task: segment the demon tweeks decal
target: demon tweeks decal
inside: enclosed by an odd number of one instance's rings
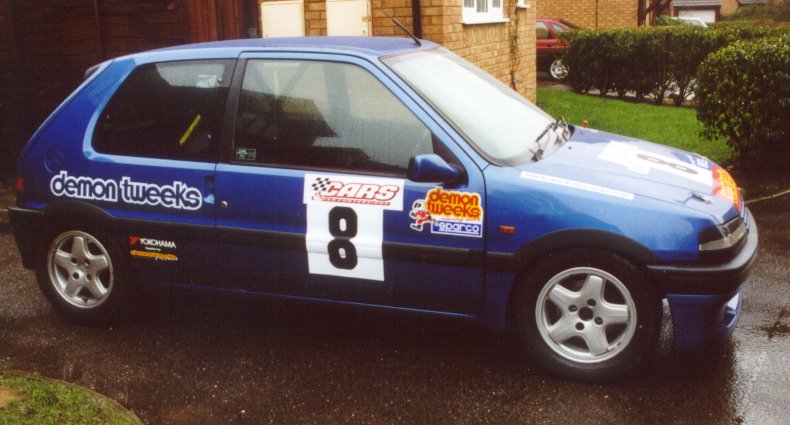
[[[415,220],[410,226],[413,230],[422,231],[424,224],[430,224],[431,233],[473,237],[483,237],[483,208],[480,195],[475,193],[452,191],[445,191],[440,187],[436,187],[427,192],[425,199],[419,199],[414,202],[409,216]]]
[[[130,177],[122,177],[119,182],[112,179],[105,179],[80,176],[70,176],[66,171],[62,171],[50,180],[50,189],[54,196],[111,202],[121,202],[129,204],[159,206],[172,209],[195,210],[200,209],[202,205],[202,194],[197,188],[191,187],[179,181],[175,181],[171,184],[161,185],[150,183],[132,181]]]

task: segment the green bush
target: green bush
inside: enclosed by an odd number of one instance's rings
[[[771,27],[742,24],[729,24],[709,30],[689,25],[641,28],[612,28],[600,30],[577,30],[563,32],[560,36],[568,46],[563,59],[571,71],[567,81],[576,92],[587,92],[594,88],[599,90],[602,96],[614,91],[621,97],[631,90],[640,101],[645,94],[652,93],[656,104],[662,104],[666,95],[672,93],[674,105],[681,106],[695,90],[694,84],[697,68],[707,55],[737,41],[773,36],[790,33],[790,26],[777,26]]]
[[[786,0],[775,4],[759,5],[752,5],[741,7],[732,15],[726,19],[731,21],[748,20],[783,22],[790,22],[790,1]]]
[[[723,137],[740,156],[742,165],[748,166],[760,163],[773,162],[779,164],[790,160],[790,84],[790,35],[784,35],[736,42],[708,56],[697,73],[697,117],[704,125],[703,136],[709,139]]]

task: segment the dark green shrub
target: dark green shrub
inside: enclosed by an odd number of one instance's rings
[[[729,24],[709,30],[687,25],[643,28],[613,28],[595,31],[581,30],[563,32],[560,36],[569,47],[565,53],[564,60],[571,71],[567,81],[576,92],[586,92],[596,87],[603,96],[614,90],[622,98],[626,92],[633,92],[640,101],[646,94],[651,93],[656,104],[663,104],[665,97],[670,93],[675,106],[681,106],[695,90],[694,83],[698,66],[708,54],[737,41],[786,34],[790,34],[790,26],[775,26],[771,27],[742,24]]]
[[[659,53],[658,45],[652,32],[643,28],[613,28],[597,31],[578,30],[563,32],[560,36],[569,47],[565,53],[564,60],[571,71],[567,81],[576,92],[586,92],[596,87],[602,95],[615,90],[621,98],[628,91],[634,91],[640,99],[646,94],[652,91],[654,86],[654,76],[645,70],[645,66],[652,63],[653,57]]]
[[[790,2],[786,0],[775,4],[759,5],[752,5],[741,7],[732,15],[724,19],[731,21],[750,20],[764,21],[783,22],[790,22]]]
[[[723,137],[740,156],[743,166],[767,160],[787,163],[790,158],[790,35],[781,35],[772,37],[737,42],[709,55],[700,67],[697,76],[697,117],[704,124],[703,136],[709,139]]]
[[[597,42],[598,36],[596,32],[583,30],[574,30],[572,31],[563,31],[559,36],[568,47],[563,56],[563,60],[572,72],[569,72],[568,81],[574,91],[584,93],[588,92],[591,88],[595,87],[606,64],[601,59],[600,52],[602,48],[601,44]]]
[[[669,77],[672,82],[673,88],[677,93],[673,95],[673,102],[675,106],[680,106],[695,90],[694,84],[697,68],[711,51],[711,47],[707,37],[707,32],[704,28],[689,26],[671,28],[666,39],[666,45],[662,46],[667,52],[669,57],[667,65]]]

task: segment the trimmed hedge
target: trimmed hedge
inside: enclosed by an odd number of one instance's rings
[[[570,71],[567,81],[576,92],[587,92],[594,88],[599,90],[602,96],[614,91],[621,97],[631,90],[640,101],[650,92],[654,95],[655,103],[662,104],[667,93],[672,93],[674,104],[679,107],[695,89],[693,82],[699,65],[707,55],[738,40],[751,39],[781,34],[790,34],[790,26],[780,27],[770,27],[747,25],[729,25],[707,30],[691,26],[679,26],[636,28],[613,28],[595,31],[579,30],[562,32],[560,36],[568,46],[563,58]]]
[[[762,164],[785,165],[790,158],[790,35],[784,35],[737,42],[712,53],[700,67],[697,76],[697,117],[704,125],[703,136],[709,139],[725,138],[730,146],[739,154],[743,165],[751,165],[756,161]]]

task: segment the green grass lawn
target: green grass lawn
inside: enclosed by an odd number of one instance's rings
[[[138,419],[110,404],[97,394],[63,383],[51,380],[20,376],[4,376],[0,373],[0,425],[77,425],[86,424],[133,425],[141,423]]]
[[[537,93],[537,105],[554,117],[563,116],[569,123],[581,125],[585,118],[588,122],[588,127],[654,142],[701,154],[719,163],[725,163],[732,152],[723,140],[708,141],[699,137],[703,126],[697,121],[695,110],[688,108],[679,108],[667,106],[658,106],[590,96],[548,88],[538,88]]]

